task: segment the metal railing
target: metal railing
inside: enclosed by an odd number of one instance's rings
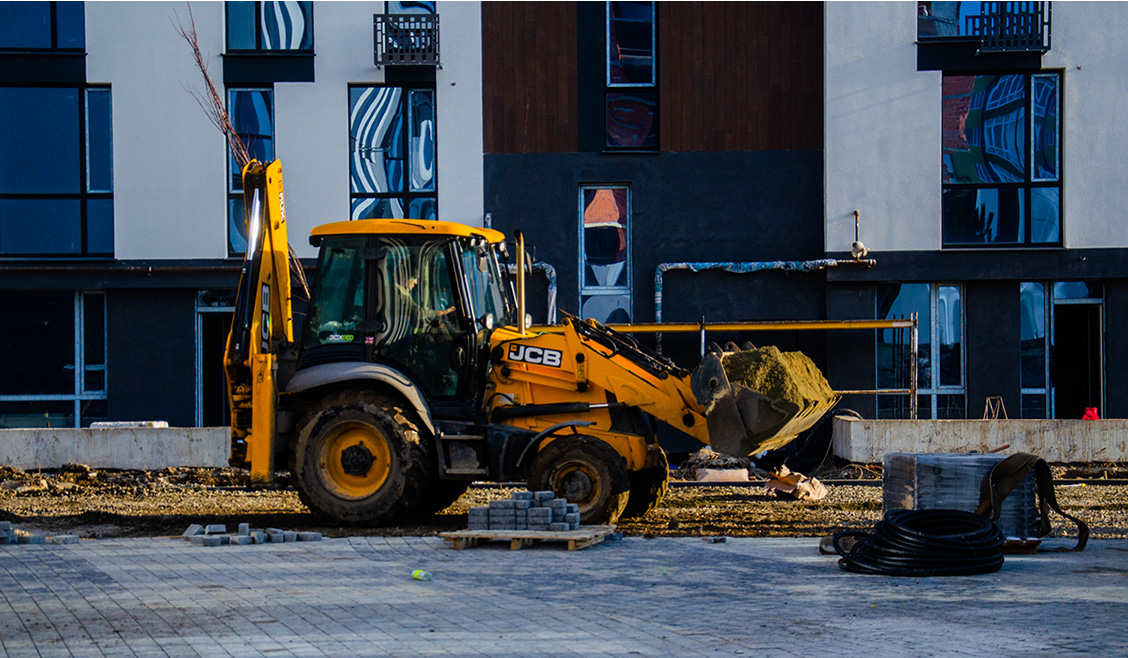
[[[1049,2],[984,2],[982,14],[965,16],[965,31],[967,35],[979,38],[981,43],[980,50],[984,52],[1045,51],[1050,50],[1052,9]]]
[[[374,61],[376,66],[393,65],[422,65],[441,66],[440,54],[439,14],[374,14]]]

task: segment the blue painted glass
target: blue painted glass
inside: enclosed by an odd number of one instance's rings
[[[262,39],[260,48],[264,50],[310,50],[313,44],[312,2],[304,1],[300,2],[290,1],[283,2],[266,1],[261,3],[261,15],[260,24]]]
[[[229,112],[233,127],[245,145],[250,157],[261,162],[269,162],[274,159],[272,93],[268,88],[261,90],[229,90]],[[229,148],[229,166],[231,173],[230,192],[242,191],[241,169]]]
[[[608,86],[637,84],[650,85],[656,84],[654,62],[654,19],[653,2],[608,2],[609,17],[608,34]]]
[[[82,253],[81,230],[81,202],[77,199],[0,199],[0,254],[11,255],[61,255]]]
[[[395,198],[358,198],[351,201],[351,213],[350,218],[354,220],[365,219],[403,219],[404,215],[402,200]]]
[[[87,174],[87,192],[112,192],[112,137],[111,94],[109,88],[92,88],[86,90],[87,106],[86,122]]]
[[[81,125],[79,119],[79,90],[75,88],[8,88],[0,88],[0,193],[79,193],[82,189],[80,166]]]
[[[112,199],[88,199],[87,204],[87,253],[94,255],[112,255],[114,251],[114,204]]]
[[[11,2],[0,2],[0,49],[46,49],[52,47],[52,30],[50,14],[50,2],[15,1]]]
[[[437,214],[437,202],[435,198],[420,198],[418,199],[412,199],[409,203],[408,217],[414,219],[420,219],[433,221],[438,219]]]
[[[1046,311],[1045,284],[1037,282],[1021,282],[1020,287],[1020,347],[1021,359],[1020,384],[1022,388],[1044,388],[1046,384],[1046,332],[1047,324]],[[1023,418],[1032,417],[1024,413]]]
[[[254,50],[258,48],[256,37],[256,2],[246,1],[226,1],[227,46],[228,50]]]
[[[979,183],[1020,182],[1026,179],[1025,141],[1026,137],[1026,77],[1022,75],[999,76],[946,76],[943,81],[942,122],[943,183]]]
[[[926,0],[917,2],[917,16],[918,36],[926,38],[933,37],[961,37],[971,35],[970,23],[983,14],[983,2],[965,2],[931,1]]]
[[[1031,242],[1042,244],[1054,244],[1061,242],[1060,228],[1061,224],[1060,207],[1060,189],[1056,187],[1032,188],[1031,193]]]
[[[85,49],[85,25],[84,2],[61,1],[54,3],[56,7],[57,27],[57,47],[61,49]],[[49,4],[44,2],[39,4]]]

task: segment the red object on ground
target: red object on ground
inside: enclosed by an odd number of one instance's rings
[[[1089,420],[1095,420],[1099,419],[1097,408],[1093,407],[1087,407],[1082,419]]]

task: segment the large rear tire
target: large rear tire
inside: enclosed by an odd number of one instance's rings
[[[550,490],[578,505],[582,524],[614,524],[627,504],[630,488],[630,482],[624,459],[606,443],[592,436],[578,435],[557,438],[539,451],[530,466],[528,483],[531,490]]]
[[[432,462],[429,444],[423,440],[413,418],[392,400],[369,391],[345,391],[327,397],[307,411],[300,421],[292,455],[292,468],[300,499],[316,514],[352,524],[382,525],[416,511],[432,478]]]
[[[659,463],[658,465],[630,472],[630,495],[626,506],[620,518],[638,518],[645,515],[657,507],[667,494],[669,486],[669,467],[667,457],[660,447],[657,451]]]

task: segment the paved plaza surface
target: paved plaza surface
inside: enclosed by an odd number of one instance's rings
[[[0,545],[0,654],[14,658],[62,656],[575,656],[639,655],[646,656],[752,655],[769,657],[814,656],[1128,656],[1128,541],[1092,541],[1084,552],[1010,556],[1000,572],[983,576],[913,579],[858,575],[841,571],[834,556],[820,555],[813,538],[738,538],[712,544],[699,538],[626,539],[568,553],[561,544],[542,544],[514,552],[498,542],[456,552],[440,538],[357,537],[313,542],[212,547],[194,546],[179,538],[86,540],[74,545]],[[432,573],[430,582],[411,579],[417,568]]]

